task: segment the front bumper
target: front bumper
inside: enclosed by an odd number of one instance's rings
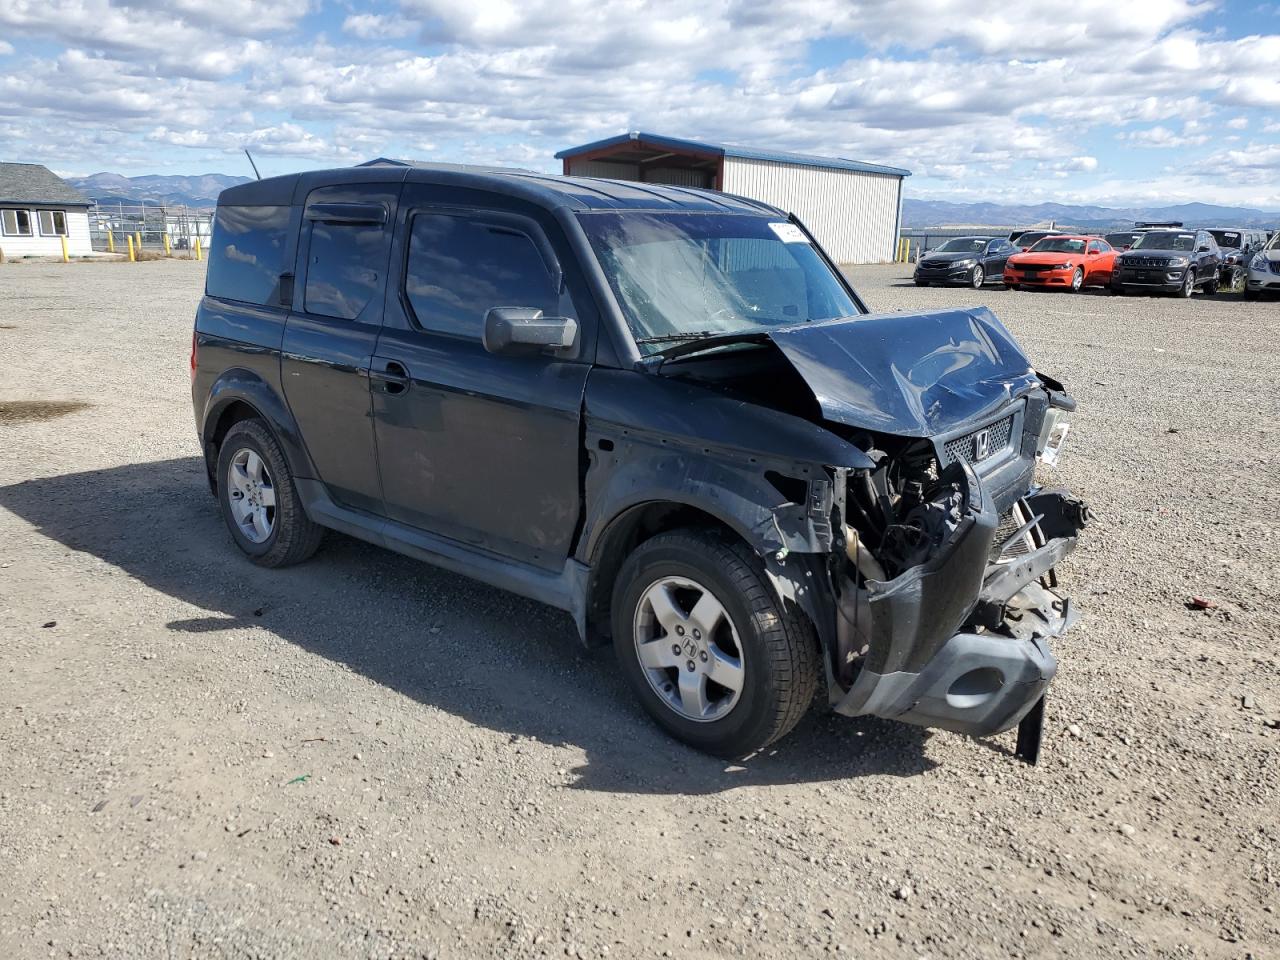
[[[934,558],[888,582],[867,581],[862,589],[846,582],[838,604],[837,633],[841,650],[863,652],[860,666],[847,692],[834,703],[834,710],[845,715],[871,715],[978,736],[1001,732],[1017,724],[1038,702],[1057,670],[1048,641],[1065,633],[1077,618],[1071,602],[1051,589],[1054,566],[1075,547],[1077,534],[1087,521],[1087,508],[1062,490],[1034,490],[1022,501],[1029,516],[1041,518],[1032,533],[1036,546],[1024,555],[991,561],[998,520],[993,504],[983,502],[975,479],[971,475],[968,514]]]
[[[974,266],[960,268],[927,268],[917,267],[913,275],[915,281],[944,284],[961,284],[966,285],[972,281]]]
[[[1003,281],[1006,285],[1060,287],[1070,287],[1074,276],[1074,270],[1039,271],[1031,273],[1006,267],[1003,277]]]
[[[1111,289],[1120,291],[1129,289],[1173,293],[1179,292],[1183,287],[1187,268],[1162,269],[1158,268],[1146,268],[1144,269],[1125,269],[1114,271],[1111,283]]]
[[[1246,280],[1246,290],[1251,293],[1280,293],[1280,273],[1269,270],[1261,270],[1250,268],[1247,273]]]

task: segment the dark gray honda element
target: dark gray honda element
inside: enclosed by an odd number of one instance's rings
[[[1056,589],[1055,565],[1074,547],[1088,512],[1077,498],[1034,484],[1036,461],[1056,461],[1075,404],[1055,379],[1036,373],[1012,336],[985,308],[873,315],[800,222],[762,203],[711,191],[477,169],[374,166],[276,177],[231,188],[221,195],[192,351],[192,397],[210,482],[236,545],[259,565],[279,567],[308,559],[328,527],[569,611],[584,645],[612,642],[630,686],[651,716],[678,739],[723,756],[750,754],[789,732],[820,691],[834,710],[983,735],[1020,725],[1019,754],[1034,761],[1045,690],[1057,667],[1048,643],[1074,620],[1074,609]]]

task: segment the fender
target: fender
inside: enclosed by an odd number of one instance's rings
[[[257,373],[242,367],[234,367],[223,372],[210,387],[204,405],[201,429],[202,449],[207,450],[220,417],[227,407],[236,402],[246,403],[268,424],[280,445],[293,476],[311,480],[318,476],[303,443],[295,420],[276,388]]]

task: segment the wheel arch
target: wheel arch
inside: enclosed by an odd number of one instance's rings
[[[586,600],[586,639],[590,646],[607,644],[611,637],[611,612],[613,588],[617,575],[626,559],[639,545],[653,537],[672,530],[689,528],[718,531],[754,549],[745,531],[729,519],[692,500],[662,499],[636,503],[622,509],[603,525],[590,544],[587,555],[590,569]]]
[[[206,404],[201,435],[202,452],[211,489],[216,492],[217,481],[215,468],[219,449],[225,436],[236,423],[249,419],[261,419],[279,443],[291,472],[295,477],[314,478],[316,474],[291,413],[286,404],[270,384],[253,372],[242,369],[233,369],[226,372],[213,384]]]

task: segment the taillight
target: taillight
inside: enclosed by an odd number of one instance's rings
[[[190,377],[194,382],[197,368],[197,333],[193,330],[190,358]]]

